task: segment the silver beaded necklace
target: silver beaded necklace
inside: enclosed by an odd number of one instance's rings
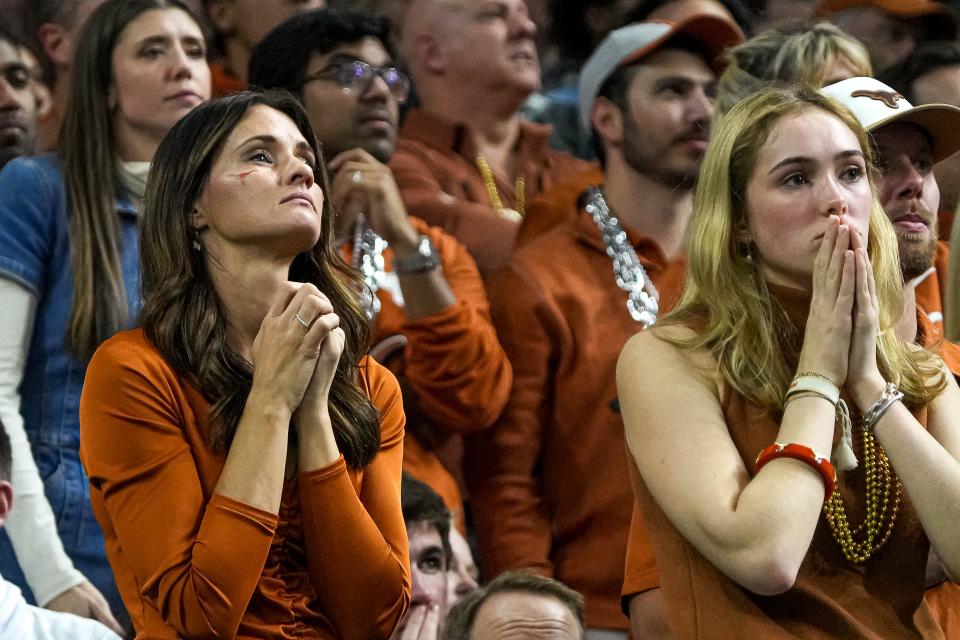
[[[389,244],[366,224],[364,215],[359,213],[354,228],[353,241],[352,266],[360,272],[364,286],[360,294],[359,303],[369,321],[373,321],[381,309],[381,303],[376,294],[385,281],[385,266],[383,253]]]
[[[617,286],[628,294],[626,305],[631,318],[648,328],[656,322],[659,310],[658,302],[659,294],[648,276],[618,219],[612,215],[601,191],[598,187],[591,187],[587,193],[586,212],[591,215],[599,230],[606,248],[606,253],[612,259],[614,276]]]

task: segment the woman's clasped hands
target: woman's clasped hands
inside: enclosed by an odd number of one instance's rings
[[[344,345],[345,336],[330,300],[316,287],[310,283],[287,282],[264,318],[253,345],[251,354],[254,366],[253,390],[262,391],[265,396],[279,400],[292,415],[296,425],[304,418],[327,417],[327,402],[329,393]]]
[[[840,387],[845,387],[862,410],[879,397],[885,383],[877,365],[876,352],[879,330],[879,305],[874,277],[865,242],[859,231],[838,216],[832,214],[828,219],[825,232],[814,262],[811,305],[797,372],[814,372],[830,378]]]

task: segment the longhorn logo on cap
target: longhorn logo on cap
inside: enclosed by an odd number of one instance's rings
[[[897,104],[899,100],[904,99],[902,95],[896,92],[891,91],[873,90],[856,90],[851,93],[851,97],[868,97],[868,98],[884,102],[887,106],[893,109],[897,109]]]

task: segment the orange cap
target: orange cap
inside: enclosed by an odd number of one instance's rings
[[[821,16],[849,8],[860,7],[875,7],[892,14],[904,17],[909,17],[936,14],[950,14],[949,9],[942,4],[933,0],[823,0],[817,12]]]

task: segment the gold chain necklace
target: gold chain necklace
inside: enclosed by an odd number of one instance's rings
[[[483,156],[477,156],[476,163],[484,182],[491,204],[500,216],[509,219],[519,222],[525,216],[525,180],[523,176],[517,176],[515,183],[516,197],[519,211],[504,206],[497,187],[491,168]]]
[[[885,452],[875,441],[871,431],[864,429],[863,435],[866,506],[865,520],[851,531],[843,501],[838,488],[834,490],[823,509],[834,539],[838,544],[847,560],[857,565],[866,561],[886,543],[892,532],[902,499],[902,485],[892,470]]]

